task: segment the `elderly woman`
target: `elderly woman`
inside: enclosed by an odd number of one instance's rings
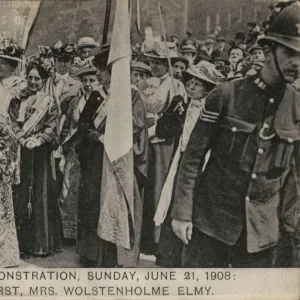
[[[218,71],[216,69],[214,65],[206,61],[202,61],[195,65],[191,66],[187,71],[183,72],[185,85],[190,101],[186,114],[181,137],[164,185],[162,191],[154,219],[156,225],[163,224],[160,238],[156,264],[162,267],[181,267],[181,255],[183,248],[183,243],[174,234],[171,227],[171,219],[169,215],[170,205],[172,206],[172,198],[174,183],[176,180],[178,165],[182,155],[185,150],[192,131],[201,113],[202,113],[203,103],[208,94],[216,85],[224,80],[224,76]]]
[[[60,167],[64,174],[63,185],[59,200],[62,219],[63,233],[65,239],[76,239],[77,235],[77,207],[79,194],[80,176],[81,178],[80,166],[75,148],[80,141],[78,136],[74,135],[77,131],[79,119],[82,112],[93,90],[98,87],[99,83],[96,74],[97,70],[95,67],[89,66],[78,70],[75,74],[81,81],[83,85],[84,95],[76,97],[70,104],[66,119],[60,137],[62,144],[64,154],[64,158],[62,159]]]
[[[48,75],[39,59],[34,58],[26,65],[27,88],[23,89],[18,97],[14,98],[11,102],[10,111],[15,133],[18,138],[21,145],[21,182],[16,190],[15,205],[16,223],[21,254],[30,254],[42,256],[61,250],[61,230],[58,203],[53,190],[55,185],[52,172],[54,168],[51,164],[51,153],[54,145],[57,140],[57,125],[58,111],[54,99],[49,96],[42,91],[43,87]]]
[[[10,102],[10,92],[1,85],[0,86],[1,103],[0,112],[0,247],[1,251],[0,260],[0,268],[18,266],[19,262],[19,250],[16,230],[15,225],[14,210],[13,206],[12,191],[13,176],[17,154],[17,140],[12,130],[12,128],[8,113],[8,109]]]

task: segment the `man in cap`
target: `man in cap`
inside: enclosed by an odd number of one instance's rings
[[[144,63],[140,61],[135,61],[131,62],[131,84],[136,85],[140,80],[144,80],[150,77],[151,75],[151,68],[147,65]]]
[[[244,33],[242,32],[237,32],[235,36],[235,37],[234,41],[231,42],[231,46],[237,46],[242,48],[245,49],[246,47],[245,41],[246,37]]]
[[[265,57],[264,48],[261,46],[257,44],[256,44],[250,48],[248,52],[249,52],[252,57],[253,61],[258,62],[263,62],[265,61]]]
[[[189,64],[189,63],[188,59],[182,56],[179,57],[171,59],[172,67],[174,78],[178,79],[178,80],[182,81],[182,75],[184,71],[188,68]]]
[[[83,37],[78,40],[78,44],[76,46],[78,54],[82,61],[89,57],[90,54],[93,49],[99,46],[99,44],[95,42],[95,40],[91,37]]]
[[[255,44],[256,41],[259,34],[260,29],[257,23],[253,21],[247,23],[248,31],[248,33],[245,42],[248,48]]]
[[[299,248],[295,249],[299,259],[300,227],[299,169],[300,123],[299,94],[291,85],[298,76],[300,68],[300,2],[286,7],[272,23],[269,31],[261,42],[267,49],[265,65],[260,73],[256,76],[221,84],[207,97],[182,159],[176,185],[174,205],[172,212],[174,232],[186,245],[183,258],[183,267],[270,267],[289,267],[298,263],[297,256],[293,256],[292,245],[296,244]],[[211,157],[203,173],[201,172],[205,155],[211,148]]]
[[[216,42],[216,46],[217,50],[221,51],[225,51],[226,43],[226,41],[224,37],[222,36],[218,37],[217,36]]]
[[[12,97],[16,96],[20,90],[26,87],[26,81],[24,78],[20,77],[14,75],[14,72],[19,64],[22,60],[23,49],[22,49],[16,44],[15,44],[13,40],[9,38],[6,38],[1,41],[0,46],[0,79],[3,86],[8,89]]]
[[[185,45],[181,47],[180,52],[182,56],[186,58],[189,62],[189,66],[193,65],[197,56],[197,50],[195,46],[193,45]]]
[[[211,62],[215,65],[217,70],[218,70],[226,77],[230,70],[230,64],[227,53],[223,51],[215,50],[212,55],[211,60]]]
[[[213,53],[216,41],[216,37],[212,34],[208,34],[205,43],[207,50],[208,56],[211,57],[212,53]]]
[[[111,267],[123,266],[126,267],[135,267],[138,260],[141,232],[143,204],[143,190],[147,175],[148,137],[146,123],[145,112],[140,94],[136,87],[132,86],[131,92],[132,98],[133,136],[134,174],[134,217],[135,221],[133,234],[134,246],[132,250],[128,250],[118,247],[114,244],[101,239],[97,234],[97,230],[100,212],[100,201],[104,148],[104,142],[105,128],[109,98],[111,74],[112,65],[107,65],[110,49],[110,45],[104,45],[93,50],[90,55],[95,57],[93,61],[94,65],[97,69],[97,75],[100,85],[99,89],[92,92],[80,116],[78,127],[78,131],[81,141],[77,148],[82,174],[79,194],[78,209],[78,229],[77,252],[86,266]]]

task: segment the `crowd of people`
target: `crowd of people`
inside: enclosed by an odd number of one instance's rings
[[[297,187],[297,149],[300,138],[299,123],[299,105],[294,100],[299,99],[300,39],[300,3],[294,0],[290,5],[278,6],[263,30],[259,30],[258,23],[248,22],[249,33],[236,32],[234,41],[228,41],[219,34],[209,34],[204,41],[196,40],[189,31],[181,43],[175,36],[165,41],[145,41],[132,47],[131,67],[134,170],[134,241],[131,249],[126,249],[98,237],[98,227],[101,204],[101,188],[106,179],[103,168],[105,125],[110,92],[111,66],[108,62],[110,44],[100,45],[91,37],[81,37],[76,45],[58,42],[53,46],[39,46],[37,54],[24,58],[23,51],[11,38],[5,38],[0,45],[0,177],[0,267],[17,267],[20,258],[35,256],[43,257],[63,251],[64,245],[76,241],[76,250],[83,267],[135,267],[141,255],[154,255],[158,266],[165,267],[292,266],[296,251],[289,240],[300,237],[299,218],[300,196]],[[15,75],[21,64],[25,73],[25,77]]]

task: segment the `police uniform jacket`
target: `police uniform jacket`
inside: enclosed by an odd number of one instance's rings
[[[280,229],[293,235],[297,234],[297,225],[299,217],[299,192],[297,170],[296,166],[298,159],[300,136],[300,109],[299,94],[291,85],[287,85],[273,89],[266,85],[259,76],[224,83],[217,86],[207,98],[182,159],[175,191],[174,205],[172,211],[172,217],[181,220],[192,221],[195,228],[216,239],[230,245],[234,245],[246,225],[248,252],[253,253],[276,245],[279,239]],[[204,171],[201,172],[204,161],[205,155],[211,148],[211,157]]]

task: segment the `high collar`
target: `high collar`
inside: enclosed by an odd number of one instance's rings
[[[69,77],[69,73],[67,71],[67,73],[63,75],[56,72],[55,74],[55,78],[58,80],[63,80],[65,83],[67,81]]]
[[[168,72],[166,73],[160,77],[158,78],[162,81],[166,79],[167,77],[168,79],[169,74]]]
[[[277,96],[276,99],[279,95],[283,95],[286,89],[286,84],[278,86],[279,87],[272,87],[265,82],[261,76],[261,73],[260,73],[254,77],[254,82],[256,86],[266,94],[271,97],[273,97]]]

